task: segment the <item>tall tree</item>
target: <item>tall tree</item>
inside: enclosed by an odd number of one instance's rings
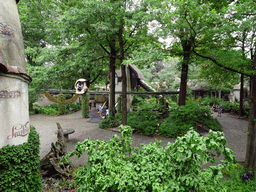
[[[75,6],[66,10],[58,23],[62,23],[63,27],[66,27],[60,32],[66,34],[65,39],[69,38],[71,42],[77,41],[86,42],[88,48],[93,46],[95,51],[94,55],[96,54],[105,59],[109,59],[110,93],[110,116],[114,116],[115,92],[115,72],[116,64],[121,64],[123,89],[122,98],[126,100],[126,78],[125,67],[123,61],[131,57],[132,50],[137,49],[145,42],[150,43],[154,39],[152,34],[148,34],[148,22],[153,19],[148,11],[150,4],[143,0],[135,2],[131,0],[121,0],[123,1],[114,0],[104,1],[98,0],[96,1],[84,1],[80,2]],[[125,104],[128,102],[123,101],[123,123],[126,124],[126,115],[127,107]],[[85,43],[80,45],[82,47]]]
[[[181,78],[179,100],[179,105],[185,105],[187,84],[188,78],[189,66],[192,62],[193,51],[192,51],[195,45],[200,46],[197,42],[201,39],[200,35],[202,34],[207,35],[204,33],[206,25],[209,26],[216,27],[221,24],[215,22],[214,19],[215,15],[211,13],[218,11],[223,8],[222,7],[227,5],[231,1],[226,1],[226,3],[222,3],[216,0],[209,1],[205,0],[167,0],[161,4],[164,8],[162,13],[163,17],[163,21],[164,31],[165,35],[174,38],[176,41],[169,50],[172,56],[178,56],[182,58],[181,65]]]
[[[251,45],[247,49],[251,47],[251,56],[251,60],[245,59],[243,54],[238,55],[235,59],[241,62],[231,63],[223,59],[223,56],[229,54],[233,54],[235,53],[233,49],[227,46],[228,41],[224,41],[229,38],[224,34],[222,32],[220,36],[216,35],[211,36],[205,39],[207,46],[203,49],[194,48],[194,53],[199,56],[210,60],[214,63],[223,68],[250,77],[250,110],[248,124],[248,133],[246,155],[245,159],[247,168],[254,169],[256,168],[256,125],[255,121],[256,117],[256,74],[256,48],[254,43],[255,39],[252,35],[246,36],[247,42],[251,42]],[[256,20],[255,14],[256,7],[256,3],[252,1],[248,0],[241,1],[236,1],[231,5],[227,7],[226,14],[219,20],[223,24],[214,32],[212,28],[205,29],[211,34],[217,34],[216,31],[218,30],[224,32],[230,29],[235,29],[230,35],[236,36],[234,35],[241,33],[245,28],[249,31],[254,31],[253,26],[255,26]],[[236,19],[236,24],[241,27],[234,27],[233,17],[237,18]],[[214,38],[221,39],[217,43],[213,44]],[[247,57],[250,56],[248,53]],[[225,47],[225,50],[222,48]],[[225,51],[225,54],[222,53]]]

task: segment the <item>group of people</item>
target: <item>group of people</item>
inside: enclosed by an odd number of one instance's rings
[[[223,106],[221,105],[216,106],[214,103],[211,109],[212,112],[217,112],[218,113],[217,116],[220,117],[221,117],[221,115],[223,111]]]

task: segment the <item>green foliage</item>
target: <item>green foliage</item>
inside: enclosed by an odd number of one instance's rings
[[[59,113],[59,111],[54,108],[47,106],[42,108],[42,113],[45,115],[58,115]]]
[[[0,149],[0,191],[11,192],[18,192],[22,191],[26,192],[31,191],[42,191],[42,185],[41,176],[39,171],[40,167],[40,162],[39,149],[40,143],[38,134],[33,126],[31,126],[29,135],[28,142],[18,145],[13,145],[11,146],[7,145]]]
[[[82,98],[82,114],[83,118],[89,118],[89,99],[87,95],[83,95]]]
[[[240,105],[238,103],[226,102],[222,102],[221,105],[222,105],[224,110],[222,110],[226,113],[227,112],[231,112],[233,108],[234,109],[237,105]]]
[[[166,109],[166,101],[164,97],[160,97],[158,100],[158,105],[159,111],[164,112]]]
[[[38,113],[42,113],[43,109],[42,111],[42,108],[39,103],[35,102],[32,104],[32,109],[38,112]]]
[[[232,164],[226,168],[224,168],[222,172],[226,175],[230,176],[229,177],[228,179],[225,179],[220,182],[220,186],[228,192],[235,192],[233,191],[240,192],[250,192],[255,191],[256,187],[256,179],[255,175],[251,180],[246,181],[248,182],[243,182],[242,177],[242,175],[246,174],[247,172],[244,168],[244,167],[238,164]]]
[[[135,95],[133,98],[132,105],[135,109],[136,108],[142,104],[146,102],[144,101],[149,98],[147,95]]]
[[[127,119],[127,124],[133,128],[137,129],[136,130],[136,132],[141,133],[147,135],[153,135],[157,129],[158,127],[159,122],[158,118],[160,114],[158,111],[158,108],[155,99],[149,99],[146,103],[145,100],[143,104],[141,101],[139,107],[135,108],[135,110],[131,113],[129,113],[129,115]]]
[[[153,143],[142,145],[142,149],[132,147],[133,141],[131,137],[132,132],[130,127],[121,125],[120,127],[121,139],[116,134],[111,138],[109,142],[97,140],[93,141],[89,138],[76,144],[75,151],[64,157],[65,160],[77,154],[78,159],[85,150],[89,154],[88,162],[76,172],[75,181],[78,186],[78,191],[154,191],[175,191],[186,192],[194,191],[203,192],[207,191],[211,192],[220,191],[225,191],[219,185],[219,181],[222,177],[222,169],[230,164],[228,163],[236,160],[232,153],[234,152],[226,147],[226,141],[223,133],[210,131],[208,136],[202,137],[196,132],[192,130],[182,137],[178,137],[175,143],[168,143],[164,149],[161,145],[161,141],[156,141]],[[212,166],[206,169],[201,169],[201,164],[208,162],[215,163],[215,156],[220,156],[222,152],[224,156],[223,164]],[[215,150],[216,154],[211,151]]]
[[[203,97],[201,101],[201,104],[207,106],[212,106],[213,104],[217,105],[221,104],[222,100],[223,99],[212,97]]]
[[[218,131],[222,129],[217,119],[212,117],[209,108],[204,106],[199,106],[195,104],[191,103],[189,103],[185,106],[181,106],[179,109],[171,111],[169,117],[166,118],[161,124],[159,128],[159,133],[164,136],[169,137],[177,137],[177,136],[185,134],[191,127],[195,127],[198,123],[203,125],[213,130],[214,130]]]
[[[42,107],[38,104],[40,103],[35,102],[34,104],[33,102],[33,108],[36,112],[37,110],[39,114],[49,115],[53,116],[51,115],[57,115],[59,114],[58,109],[59,109],[59,105],[58,103],[54,103],[49,106]],[[78,104],[74,103],[68,103],[66,104],[65,105],[65,114],[68,113],[76,112],[77,111],[81,110],[81,104],[77,103]],[[30,114],[36,114],[32,111],[30,111]]]
[[[58,111],[59,115],[61,115],[65,114],[65,102],[66,98],[64,94],[58,94],[57,99],[58,107]]]
[[[71,112],[76,112],[80,110],[81,110],[81,104],[77,103],[67,103],[66,106],[66,110],[70,111]]]
[[[231,164],[222,170],[222,173],[227,176],[231,176],[233,174],[238,171],[244,171],[244,170],[243,166],[237,163],[233,164]]]
[[[106,129],[110,128],[115,126],[115,122],[118,120],[110,116],[109,117],[103,120],[99,123],[99,128]]]
[[[117,99],[118,104],[117,107],[117,112],[120,113],[121,113],[122,103],[122,98],[120,95]]]

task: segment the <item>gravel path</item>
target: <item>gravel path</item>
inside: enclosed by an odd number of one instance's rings
[[[86,119],[82,118],[81,110],[72,114],[59,116],[55,116],[33,115],[30,116],[30,124],[34,126],[39,134],[41,143],[40,156],[42,158],[48,153],[50,149],[51,143],[56,141],[57,137],[55,133],[57,131],[57,127],[56,122],[60,123],[63,129],[71,128],[75,130],[75,133],[69,135],[69,142],[67,143],[68,151],[69,152],[73,151],[77,142],[81,142],[85,139],[89,137],[93,140],[109,140],[114,134],[121,135],[118,133],[113,131],[101,129],[98,128],[98,124],[101,120],[97,111],[93,107],[90,113],[90,118]],[[247,121],[238,119],[230,116],[226,114],[223,114],[222,117],[217,117],[221,124],[225,133],[225,137],[228,143],[228,147],[233,150],[236,157],[238,161],[244,161],[245,157],[246,145],[246,138],[247,125],[248,125]],[[147,144],[153,142],[157,139],[162,141],[162,146],[165,147],[168,142],[173,142],[176,140],[173,138],[166,138],[159,136],[151,137],[140,135],[136,133],[132,135],[134,146],[139,147],[141,143]],[[86,153],[78,159],[77,157],[73,157],[70,159],[71,163],[75,166],[83,166],[87,160],[87,156]],[[216,163],[219,163],[223,156],[217,159]],[[210,166],[207,164],[202,166],[205,167]],[[214,114],[215,118],[218,114]]]

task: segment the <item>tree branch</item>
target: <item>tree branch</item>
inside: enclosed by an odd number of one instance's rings
[[[221,64],[216,60],[210,57],[202,55],[198,53],[194,50],[194,47],[192,51],[196,54],[194,55],[196,55],[202,58],[210,60],[218,66],[230,71],[245,75],[246,76],[251,76],[253,75],[240,71],[239,71],[230,67],[225,66]]]

